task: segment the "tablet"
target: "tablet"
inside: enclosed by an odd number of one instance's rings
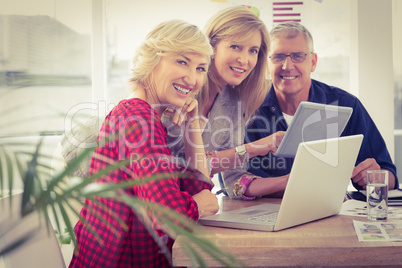
[[[281,142],[275,155],[281,157],[294,158],[296,154],[297,149],[300,142],[304,142],[316,140],[340,137],[340,136],[346,125],[353,111],[353,108],[326,104],[316,103],[304,101],[299,104],[293,119]]]

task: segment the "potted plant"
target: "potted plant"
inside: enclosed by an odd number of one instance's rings
[[[196,236],[194,230],[202,227],[178,213],[166,207],[153,203],[146,202],[125,194],[122,189],[152,180],[164,179],[162,177],[152,176],[140,182],[135,180],[129,181],[119,184],[100,184],[95,182],[96,179],[112,170],[127,164],[128,159],[114,164],[88,178],[70,177],[76,167],[87,157],[93,153],[93,148],[86,149],[71,163],[64,169],[49,177],[51,167],[41,164],[41,158],[47,158],[51,156],[41,155],[40,150],[42,141],[38,142],[33,153],[11,150],[9,146],[27,146],[23,143],[14,143],[0,142],[0,185],[1,195],[5,196],[12,195],[13,186],[16,178],[22,177],[23,190],[20,213],[21,219],[36,211],[40,215],[42,223],[51,228],[50,213],[54,215],[55,228],[60,240],[70,240],[76,247],[76,240],[73,230],[73,223],[67,211],[69,210],[85,223],[85,220],[80,217],[79,211],[71,204],[75,202],[82,205],[85,198],[105,197],[118,199],[130,206],[137,215],[142,215],[144,224],[149,224],[150,220],[145,209],[155,210],[158,220],[166,226],[168,234],[174,236],[181,235],[186,237],[186,244],[182,246],[187,249],[187,253],[195,266],[206,267],[200,254],[199,249],[210,255],[223,266],[228,267],[238,265],[234,257],[218,248],[207,240]],[[0,258],[5,255],[17,250],[32,238],[28,232],[12,243],[0,248]],[[0,234],[13,231],[14,226],[10,226],[5,230],[1,230]],[[154,235],[152,227],[148,229],[158,243],[159,236]],[[166,255],[171,253],[159,242]],[[67,231],[63,229],[64,225]]]

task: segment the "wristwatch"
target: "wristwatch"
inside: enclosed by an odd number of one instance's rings
[[[235,148],[235,150],[241,161],[241,165],[244,165],[245,159],[247,155],[247,153],[246,148],[244,144],[240,145]]]

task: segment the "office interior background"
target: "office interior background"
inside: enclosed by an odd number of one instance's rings
[[[228,6],[241,4],[253,7],[270,30],[278,20],[289,19],[298,20],[312,31],[318,58],[318,66],[312,77],[328,84],[337,86],[358,96],[369,111],[380,130],[398,170],[402,170],[402,50],[402,0],[305,0],[301,1],[265,0],[150,0],[146,1],[134,0],[0,0],[0,138],[16,137],[22,139],[30,139],[42,135],[51,139],[47,151],[51,154],[62,134],[71,128],[75,121],[84,118],[89,112],[103,116],[122,99],[129,95],[126,82],[130,74],[130,65],[133,54],[149,30],[162,21],[175,18],[187,20],[202,28],[212,14]],[[285,11],[278,10],[278,7],[286,7]]]

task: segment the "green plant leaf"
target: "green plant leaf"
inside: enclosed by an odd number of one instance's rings
[[[68,233],[74,234],[73,228],[66,212],[63,206],[59,205],[59,208],[63,218],[64,222],[65,222]],[[72,238],[75,246],[77,244],[76,237],[73,235]]]
[[[205,262],[200,255],[195,249],[191,247],[185,246],[184,249],[189,257],[192,264],[191,266],[194,267],[208,267]]]
[[[23,180],[24,184],[24,189],[22,198],[21,211],[21,215],[24,216],[28,214],[33,211],[34,207],[34,204],[32,204],[31,197],[35,196],[34,195],[34,191],[35,183],[34,179],[36,175],[36,168],[39,155],[39,150],[42,143],[42,139],[41,138],[32,159],[28,165],[28,167]]]

